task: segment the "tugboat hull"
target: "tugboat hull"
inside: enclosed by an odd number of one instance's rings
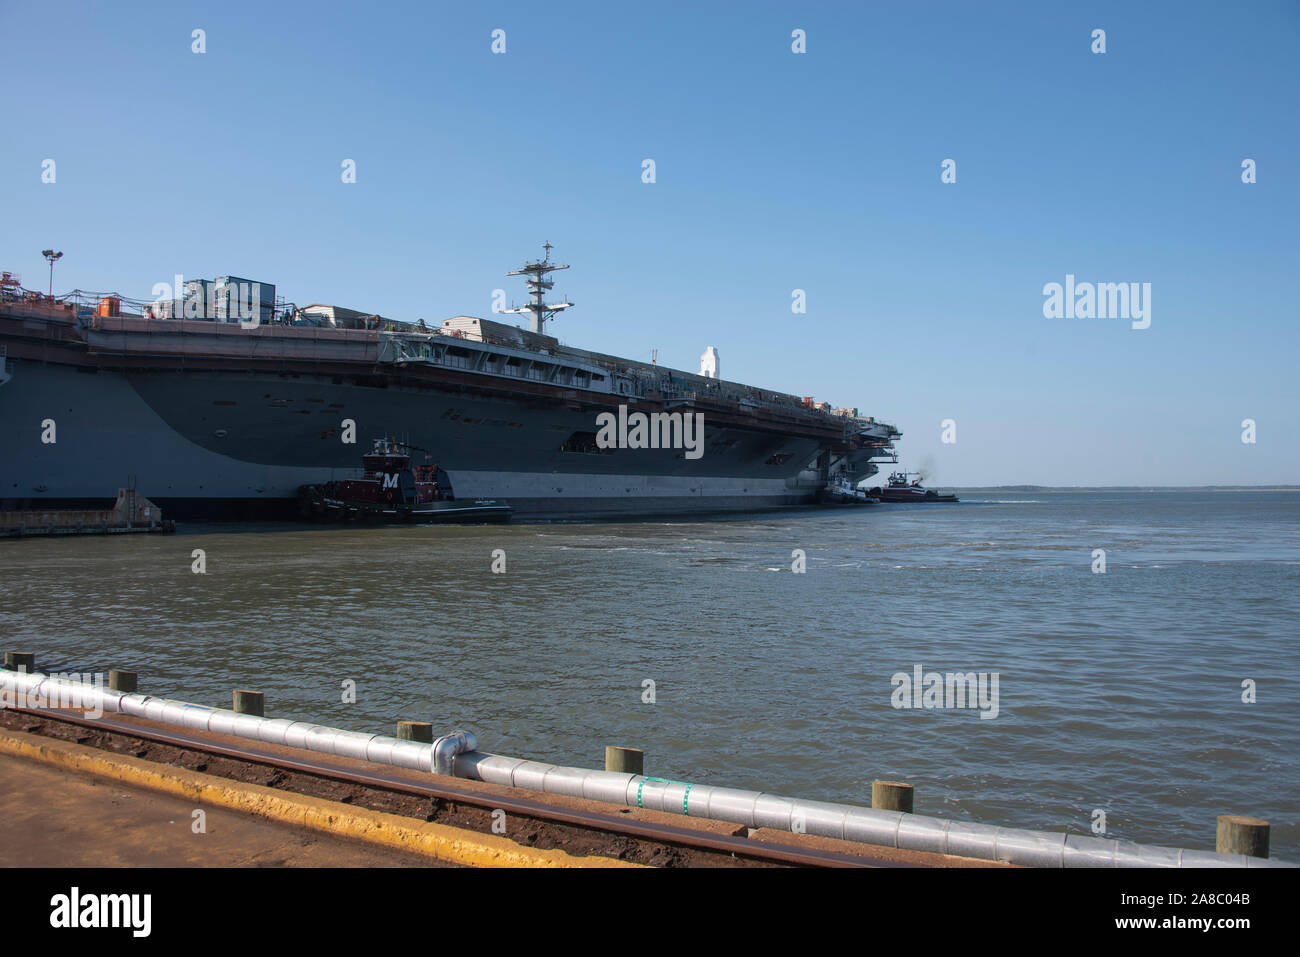
[[[880,502],[891,503],[955,503],[959,501],[954,493],[940,493],[923,487],[918,479],[909,482],[909,476],[918,473],[895,472],[890,475],[888,484],[884,487],[871,488],[869,494],[879,498]]]
[[[366,502],[349,502],[320,495],[318,487],[304,486],[299,498],[299,513],[304,519],[332,522],[358,522],[400,524],[405,523],[508,522],[514,509],[502,500],[488,499],[457,501],[440,501],[415,505],[378,505]]]
[[[906,494],[891,494],[888,489],[878,491],[874,488],[871,494],[879,496],[879,501],[887,503],[910,503],[915,502],[919,503],[958,502],[957,496],[951,493],[938,493],[930,491],[920,495]]]

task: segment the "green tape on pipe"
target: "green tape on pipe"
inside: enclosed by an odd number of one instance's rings
[[[687,804],[690,791],[693,785],[687,782],[673,780],[656,777],[652,777],[644,776],[638,785],[637,800],[637,807],[643,810],[642,797],[643,785],[648,781],[655,781],[667,784],[678,784],[683,785],[686,789],[683,802],[683,813],[689,816]]]

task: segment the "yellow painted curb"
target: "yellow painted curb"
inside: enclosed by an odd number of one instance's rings
[[[477,867],[641,867],[632,863],[604,857],[575,857],[564,851],[528,848],[499,835],[479,833],[240,782],[79,745],[6,729],[0,732],[0,752],[240,811],[309,829],[388,846],[451,863]]]

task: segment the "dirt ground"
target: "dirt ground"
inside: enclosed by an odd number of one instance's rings
[[[199,805],[172,796],[39,764],[22,758],[0,755],[0,867],[155,867],[244,866],[416,867],[441,866],[426,858],[322,834],[218,807]],[[195,808],[204,810],[206,834],[193,832]]]

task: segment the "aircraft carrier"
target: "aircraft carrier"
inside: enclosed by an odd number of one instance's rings
[[[547,333],[546,323],[573,303],[545,303],[556,269],[547,244],[544,257],[506,275],[526,277],[530,300],[512,313],[529,316],[529,328],[461,315],[431,327],[329,305],[300,305],[275,298],[273,286],[224,277],[211,283],[197,280],[154,302],[77,291],[59,296],[27,290],[9,273],[0,283],[0,508],[93,507],[130,482],[174,519],[291,517],[299,486],[352,477],[374,438],[395,436],[437,462],[456,496],[508,499],[518,518],[630,517],[753,510],[813,504],[829,483],[859,482],[878,472],[877,462],[893,462],[898,429],[848,409],[720,379],[713,348],[697,374],[570,347]],[[675,415],[702,415],[703,440],[698,447],[606,447],[597,422],[603,412],[632,417],[639,412],[662,423]]]

